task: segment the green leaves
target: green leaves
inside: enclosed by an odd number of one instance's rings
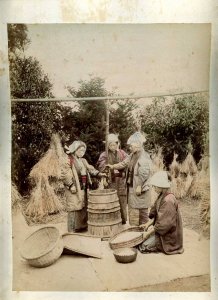
[[[209,130],[209,117],[208,98],[204,95],[198,94],[196,95],[188,95],[184,97],[176,97],[170,100],[168,99],[161,99],[159,102],[156,98],[152,104],[146,107],[144,114],[142,123],[143,129],[148,135],[148,142],[150,148],[162,147],[165,161],[168,165],[171,162],[174,152],[179,154],[178,160],[182,161],[187,154],[189,145],[191,142],[193,149],[193,154],[198,161],[205,150],[205,138]]]

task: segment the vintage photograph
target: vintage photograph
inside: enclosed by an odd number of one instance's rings
[[[210,179],[209,156],[209,83],[211,40],[211,24],[28,24],[16,23],[7,25],[10,84],[12,136],[11,183],[13,274],[13,291],[151,292],[210,292]]]

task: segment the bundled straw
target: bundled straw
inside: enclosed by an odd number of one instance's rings
[[[60,138],[58,134],[53,134],[51,140],[50,148],[35,166],[34,166],[29,175],[31,181],[35,183],[35,186],[30,196],[30,200],[26,208],[26,214],[32,217],[36,220],[40,221],[46,216],[50,214],[56,213],[62,210],[63,206],[59,198],[66,196],[58,192],[63,185],[60,180],[61,176],[61,166],[64,162],[66,158],[66,154],[65,154],[61,144]]]
[[[152,168],[151,173],[153,174],[158,171],[164,170],[164,165],[162,152],[162,148],[160,147],[159,146],[158,151],[154,156],[152,160],[153,164],[152,163]]]
[[[64,209],[53,189],[49,184],[48,179],[42,176],[37,183],[37,184],[31,195],[30,200],[27,206],[26,210],[26,214],[38,220],[40,220],[45,216],[49,214],[56,213],[61,210]]]
[[[180,170],[180,165],[177,161],[178,154],[174,153],[173,160],[170,166],[169,167],[170,173],[172,177],[173,178],[177,178],[179,174]]]
[[[191,153],[189,152],[186,158],[181,165],[180,172],[188,175],[189,173],[192,176],[196,174],[198,170],[197,167],[196,163]]]
[[[11,200],[12,210],[14,210],[15,208],[15,210],[19,207],[22,200],[22,197],[18,191],[16,185],[13,183],[12,182],[11,189]]]
[[[66,155],[61,144],[60,137],[58,134],[53,134],[51,140],[50,146],[48,150],[45,154],[40,160],[32,169],[29,175],[29,177],[37,181],[42,176],[60,178],[61,174],[61,169],[60,167],[61,163]]]

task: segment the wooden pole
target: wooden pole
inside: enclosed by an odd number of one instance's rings
[[[79,98],[67,97],[51,98],[47,98],[27,99],[23,99],[11,98],[11,101],[14,102],[45,102],[43,101],[52,102],[63,102],[76,101],[101,100],[111,100],[134,99],[138,99],[145,98],[145,99],[149,98],[173,96],[185,95],[201,93],[207,93],[210,91],[204,91],[206,90],[202,91],[189,92],[179,93],[174,93],[170,94],[158,93],[141,95],[125,96],[120,95],[120,96],[100,97],[89,97]]]
[[[105,143],[106,159],[106,165],[108,162],[108,143],[109,127],[109,100],[107,100],[109,99],[105,100],[106,114],[106,123],[105,138]]]

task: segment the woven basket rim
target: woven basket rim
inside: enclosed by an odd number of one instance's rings
[[[119,248],[120,245],[120,248],[123,248],[122,244],[123,245],[127,245],[127,246],[124,246],[127,247],[129,242],[130,243],[138,242],[139,238],[140,240],[142,239],[143,241],[143,235],[129,241],[128,241],[113,243],[113,241],[116,237],[125,232],[133,231],[137,231],[143,233],[143,229],[138,226],[135,226],[128,228],[119,232],[112,236],[109,240],[109,244],[111,247],[111,248],[115,247]],[[129,248],[130,247],[131,247],[130,245]]]
[[[42,230],[49,229],[54,229],[58,232],[58,236],[57,239],[54,244],[53,244],[48,248],[44,251],[44,253],[39,256],[31,257],[25,256],[23,253],[23,248],[25,247],[22,247],[21,251],[21,255],[24,259],[29,260],[39,259],[50,252],[51,251],[55,248],[59,241],[59,240],[61,237],[59,230],[54,226],[45,226],[47,227],[43,227],[35,231],[31,234],[25,239],[24,243],[33,236],[33,235]]]

